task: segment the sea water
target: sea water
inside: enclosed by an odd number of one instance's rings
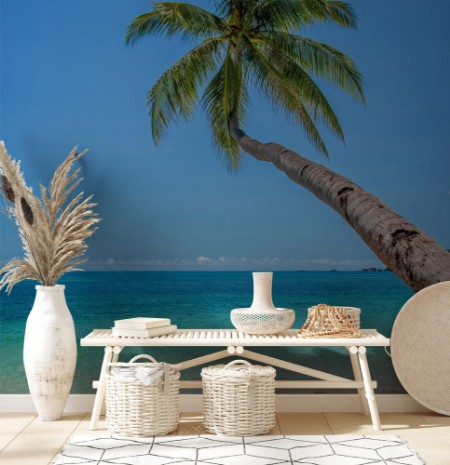
[[[232,308],[249,307],[252,301],[253,287],[251,272],[76,272],[65,275],[58,283],[66,285],[66,301],[74,319],[78,341],[96,328],[111,328],[115,320],[139,316],[170,318],[179,328],[233,328],[229,315]],[[306,319],[308,307],[321,303],[362,308],[361,328],[374,328],[389,338],[395,318],[402,306],[414,293],[392,272],[273,272],[273,300],[276,307],[293,308],[297,314],[293,328],[300,328]],[[22,358],[23,340],[26,320],[35,298],[35,283],[26,281],[16,286],[10,295],[2,293],[0,299],[0,394],[28,393]],[[337,375],[351,377],[352,371],[346,349],[340,348],[258,348],[254,350],[313,368],[329,371]],[[93,393],[92,381],[98,379],[104,349],[100,347],[78,347],[78,358],[72,393]],[[368,348],[368,358],[372,377],[378,381],[377,393],[395,393],[404,392],[395,375],[390,358],[383,348]],[[158,360],[175,363],[211,352],[211,348],[134,347],[123,350],[120,360],[127,361],[136,354],[149,353]],[[277,369],[277,379],[305,379],[305,377]],[[199,367],[184,371],[181,379],[199,379]]]

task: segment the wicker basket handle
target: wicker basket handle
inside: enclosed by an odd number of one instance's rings
[[[129,363],[133,363],[137,360],[143,358],[147,359],[154,363],[158,363],[152,356],[145,354],[139,354],[141,355],[137,355],[130,360]]]
[[[224,368],[225,369],[235,365],[240,364],[246,365],[251,367],[253,365],[246,360],[240,359],[237,360],[235,360],[227,364]]]

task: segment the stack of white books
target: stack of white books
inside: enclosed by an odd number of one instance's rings
[[[116,320],[115,325],[112,329],[112,333],[114,336],[127,337],[133,337],[146,338],[170,334],[176,332],[178,326],[171,324],[171,319],[163,318],[136,317],[126,319]]]

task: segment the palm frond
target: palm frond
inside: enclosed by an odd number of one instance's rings
[[[221,17],[226,18],[227,21],[235,15],[240,15],[242,19],[244,14],[249,11],[253,11],[256,6],[260,3],[260,0],[214,0],[213,2],[216,10]]]
[[[209,75],[216,70],[223,43],[220,39],[210,39],[199,45],[190,51],[164,73],[157,81],[148,93],[148,103],[152,134],[157,145],[159,143],[169,125],[175,121],[180,116],[186,120],[191,116],[199,100],[198,89],[204,85]]]
[[[349,3],[341,1],[327,1],[328,13],[331,19],[339,25],[342,26],[357,29],[357,17],[354,8]]]
[[[135,18],[128,31],[127,42],[134,42],[146,35],[163,34],[169,37],[176,33],[189,38],[208,39],[196,47],[160,77],[147,95],[153,140],[158,144],[168,127],[180,117],[188,120],[199,99],[200,87],[207,85],[201,101],[208,118],[218,150],[226,154],[233,169],[239,165],[239,149],[230,133],[230,118],[235,116],[243,123],[248,102],[247,83],[255,82],[262,95],[270,100],[275,110],[281,109],[287,117],[302,125],[309,139],[319,151],[327,155],[327,150],[315,123],[322,122],[343,140],[343,132],[336,115],[314,79],[329,81],[357,100],[364,101],[362,77],[352,60],[342,52],[330,46],[292,33],[316,23],[330,23],[341,27],[356,28],[356,16],[351,4],[341,0],[212,0],[217,10],[214,14],[189,4],[161,2],[155,3],[152,11]],[[250,48],[244,54],[242,47]],[[221,44],[214,48],[213,41]],[[227,53],[222,53],[227,46]]]
[[[324,142],[314,122],[313,118],[308,111],[307,104],[315,115],[320,111],[323,119],[328,120],[331,126],[335,126],[336,133],[341,134],[340,127],[333,113],[328,113],[328,109],[326,99],[320,100],[320,106],[317,102],[321,95],[318,89],[305,73],[301,75],[302,82],[297,82],[291,78],[286,76],[283,70],[278,69],[275,62],[251,42],[247,41],[244,50],[244,55],[249,67],[251,75],[255,84],[261,93],[265,97],[272,103],[274,110],[281,109],[288,120],[293,120],[302,126],[308,139],[318,150],[328,157],[328,152]],[[303,96],[305,102],[301,101]]]
[[[361,74],[354,62],[344,53],[328,45],[309,38],[302,37],[292,34],[276,32],[271,32],[266,34],[261,34],[261,38],[263,42],[270,43],[272,49],[277,49],[285,54],[292,60],[306,70],[308,70],[321,79],[329,81],[336,85],[341,90],[346,92],[354,98],[363,102],[365,101],[363,86],[363,79]]]
[[[231,51],[229,48],[222,65],[205,90],[202,100],[202,105],[208,116],[212,129],[214,139],[219,151],[225,153],[231,169],[234,170],[238,168],[240,159],[240,152],[238,144],[232,136],[230,131],[229,122],[231,113],[235,112],[238,119],[242,124],[245,112],[245,103],[247,99],[246,91],[241,77],[239,68],[233,60]]]
[[[259,50],[259,59],[265,60],[265,65],[270,67],[269,71],[276,74],[289,84],[289,88],[295,93],[296,97],[295,102],[301,102],[308,110],[315,121],[320,120],[342,140],[344,140],[344,135],[338,119],[335,113],[327,99],[318,86],[304,69],[288,57],[283,54],[279,49],[273,48],[270,45],[266,47],[257,47]]]
[[[136,41],[145,36],[163,34],[169,37],[179,32],[184,37],[192,38],[196,39],[200,37],[212,37],[223,34],[227,29],[226,23],[219,17],[208,11],[197,6],[185,3],[171,2],[157,2],[153,4],[154,10],[150,12],[138,16],[131,22],[126,35],[126,43],[134,44]]]
[[[316,18],[308,5],[310,2],[294,0],[267,0],[258,4],[254,14],[256,23],[255,27],[256,31],[268,31],[275,30],[288,32],[293,29],[297,29],[302,26],[310,24]],[[311,3],[318,3],[314,1]]]
[[[322,22],[332,22],[344,27],[356,28],[356,16],[351,6],[347,2],[324,0],[267,0],[262,2],[258,2],[253,14],[255,23],[255,29],[258,31],[271,31],[288,32],[292,30],[297,30],[307,25]]]

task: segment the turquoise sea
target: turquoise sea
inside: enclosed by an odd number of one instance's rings
[[[66,299],[73,316],[78,340],[95,328],[110,328],[116,319],[138,316],[169,317],[180,328],[232,328],[228,313],[234,308],[250,306],[252,299],[252,272],[77,272],[68,274],[59,282],[66,285]],[[273,302],[278,307],[293,308],[296,312],[295,328],[300,328],[305,321],[308,307],[319,303],[360,307],[362,311],[361,324],[362,328],[375,328],[388,337],[397,314],[404,303],[414,293],[391,272],[273,272]],[[2,293],[0,297],[0,394],[28,392],[22,360],[23,337],[27,316],[33,304],[35,291],[33,282],[23,282],[15,287],[10,295]],[[316,348],[312,349],[305,348],[267,349],[263,348],[259,351],[316,368],[327,369],[338,375],[351,376],[351,368],[345,349]],[[97,379],[104,348],[78,347],[78,361],[72,393],[93,393],[92,380]],[[383,348],[368,348],[369,365],[374,379],[378,381],[378,393],[393,393],[404,392],[395,376],[390,359]],[[158,359],[172,363],[209,353],[207,348],[127,348],[121,355],[121,360],[126,361],[134,355],[145,352],[150,353]],[[199,368],[182,373],[183,379],[199,379]],[[298,379],[281,369],[277,374],[277,379]]]

